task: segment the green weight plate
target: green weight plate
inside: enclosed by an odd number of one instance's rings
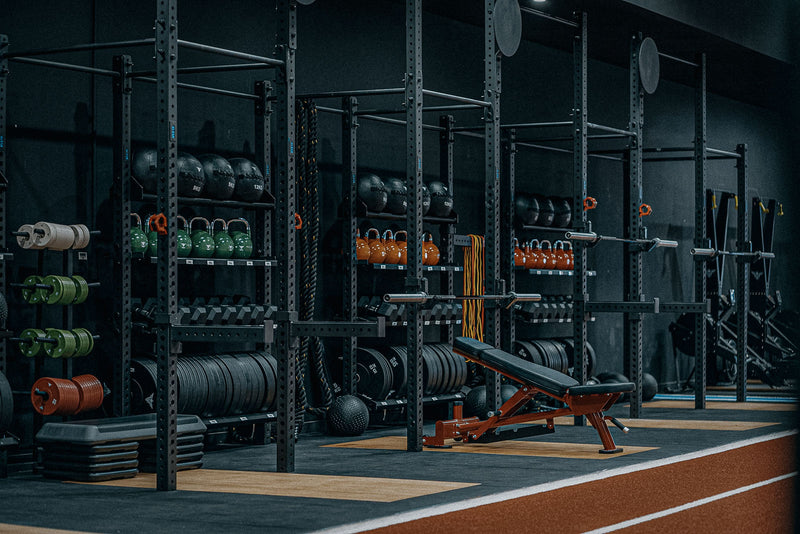
[[[23,300],[28,303],[33,304],[38,304],[43,302],[42,298],[46,295],[42,292],[45,290],[36,289],[33,285],[42,283],[42,277],[35,275],[31,275],[26,278],[23,283],[27,286],[32,286],[29,288],[23,288],[22,291]]]
[[[43,284],[53,286],[47,296],[47,304],[70,304],[74,300],[77,289],[75,284],[70,278],[59,276],[50,275],[43,279]]]
[[[20,352],[27,357],[36,357],[42,353],[42,343],[35,341],[30,342],[21,341],[18,345]],[[45,332],[40,329],[24,329],[19,337],[25,339],[30,339],[35,340],[36,337],[45,337]]]
[[[53,358],[68,358],[74,356],[76,348],[76,337],[72,332],[58,329],[48,329],[46,332],[46,337],[55,339],[57,343],[43,343],[46,354]]]
[[[75,356],[80,357],[86,356],[90,354],[93,348],[94,340],[91,333],[86,328],[78,328],[71,331],[75,334],[77,341],[76,353]]]
[[[82,276],[78,275],[73,275],[72,278],[76,286],[76,294],[71,304],[80,304],[86,301],[88,297],[89,293],[89,288],[88,283]]]

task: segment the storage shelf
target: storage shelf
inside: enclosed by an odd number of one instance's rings
[[[433,404],[457,401],[465,399],[466,395],[459,392],[457,393],[453,393],[427,396],[423,397],[423,404]],[[407,406],[407,399],[389,399],[381,401],[377,401],[366,399],[368,406],[372,409],[376,409],[398,407]]]
[[[367,260],[361,260],[357,262],[358,265],[369,266],[377,270],[407,270],[407,265],[395,264],[378,264],[374,263],[370,264]],[[421,270],[429,272],[434,271],[442,272],[446,271],[459,272],[463,272],[463,267],[455,265],[423,265]]]
[[[429,320],[423,321],[423,326],[440,326],[455,325],[462,324],[462,320]],[[400,327],[404,327],[408,325],[408,321],[395,321],[393,322],[387,322],[385,326]]]
[[[258,210],[272,210],[275,206],[275,198],[269,193],[265,191],[262,200],[258,202],[248,202],[233,200],[224,200],[194,197],[178,197],[178,204],[186,206],[200,206],[241,209]],[[156,202],[158,197],[154,194],[146,193],[142,192],[136,200],[152,202]]]
[[[277,416],[276,412],[267,412],[263,413],[221,416],[217,417],[203,418],[203,423],[209,428],[219,427],[242,424],[252,424],[265,422],[269,422],[277,420]]]
[[[571,231],[575,231],[574,229],[566,227],[540,226],[536,225],[526,225],[518,223],[516,225],[517,229],[528,231],[535,231],[560,233],[565,233]]]
[[[574,270],[541,269],[527,269],[519,267],[515,267],[515,271],[524,272],[531,275],[561,276],[574,276]],[[587,276],[592,277],[597,275],[596,271],[587,271]]]
[[[277,265],[277,260],[271,259],[249,258],[251,259],[197,258],[179,257],[177,261],[178,265],[211,266],[236,266],[259,267],[272,267]],[[153,264],[157,264],[157,257],[149,257],[149,263]]]
[[[356,217],[363,219],[370,219],[404,222],[408,219],[406,214],[396,214],[385,212],[376,212],[368,210],[365,204],[358,199],[356,202]],[[457,224],[459,220],[458,214],[453,210],[450,216],[446,217],[438,217],[430,215],[423,216],[423,222],[431,224]]]
[[[0,261],[11,261],[14,259],[14,255],[15,254],[6,252],[7,253],[0,253]]]
[[[572,318],[554,319],[531,319],[517,318],[517,321],[524,324],[557,324],[562,323],[564,324],[573,322]],[[591,317],[588,322],[593,322],[597,319],[595,317]]]

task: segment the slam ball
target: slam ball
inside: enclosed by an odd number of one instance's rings
[[[329,409],[327,414],[328,424],[333,434],[345,436],[359,436],[366,430],[369,423],[369,412],[367,407],[362,400],[355,396],[351,395],[344,395],[335,399]]]

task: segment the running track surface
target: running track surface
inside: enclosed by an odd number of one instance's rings
[[[585,532],[612,526],[615,532],[742,532],[777,533],[792,532],[793,498],[796,476],[790,476],[796,469],[794,463],[796,434],[707,456],[513,499],[433,516],[389,526],[372,531],[387,534],[430,532],[551,532],[561,534]],[[627,527],[620,523],[685,505],[694,505],[696,501],[782,476],[789,476],[774,482]]]

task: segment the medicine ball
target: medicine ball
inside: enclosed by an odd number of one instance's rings
[[[548,227],[553,225],[555,214],[553,203],[550,198],[545,197],[538,195],[533,196],[537,199],[539,207],[539,214],[537,222],[537,225]]]
[[[554,207],[554,215],[553,226],[565,228],[570,226],[572,215],[572,208],[570,200],[565,197],[550,197]]]
[[[428,184],[428,188],[431,195],[431,202],[430,215],[437,217],[449,217],[453,208],[453,198],[446,185],[439,181],[435,181]]]
[[[236,184],[233,168],[227,159],[215,154],[205,154],[198,157],[203,167],[205,178],[205,196],[217,199],[230,199],[233,195]]]
[[[156,149],[151,148],[147,149],[136,151],[132,165],[132,170],[133,176],[143,188],[145,192],[151,193],[155,193],[157,189],[158,173],[158,158]]]
[[[261,199],[266,187],[265,177],[260,169],[252,162],[244,158],[233,158],[230,161],[234,174],[236,183],[234,193],[234,197],[245,202],[255,202]]]
[[[387,179],[384,183],[387,193],[387,202],[384,210],[393,214],[405,214],[408,206],[408,201],[407,188],[403,180],[395,177]]]
[[[330,430],[334,434],[344,436],[359,436],[367,429],[369,422],[369,410],[362,400],[355,396],[351,395],[344,395],[335,399],[328,410],[327,417]]]
[[[518,388],[510,384],[502,384],[501,387],[501,406],[517,393]]]
[[[205,175],[203,169],[203,165],[193,155],[186,153],[179,153],[177,160],[177,169],[178,195],[186,197],[199,197],[203,192],[205,184]]]
[[[539,216],[539,204],[536,198],[526,193],[515,193],[515,217],[524,225],[535,225]]]
[[[378,212],[383,211],[387,204],[388,200],[388,194],[384,184],[380,177],[371,173],[360,173],[358,180],[358,196],[365,205],[369,211]]]
[[[654,376],[648,373],[643,373],[642,394],[643,401],[649,401],[653,399],[658,392],[658,383]]]
[[[421,189],[422,197],[422,214],[423,216],[428,214],[430,210],[431,204],[431,195],[429,190],[425,184],[423,184]]]
[[[486,387],[482,385],[471,389],[465,397],[463,408],[464,416],[467,417],[477,416],[481,419],[485,419],[487,410],[486,399]]]

